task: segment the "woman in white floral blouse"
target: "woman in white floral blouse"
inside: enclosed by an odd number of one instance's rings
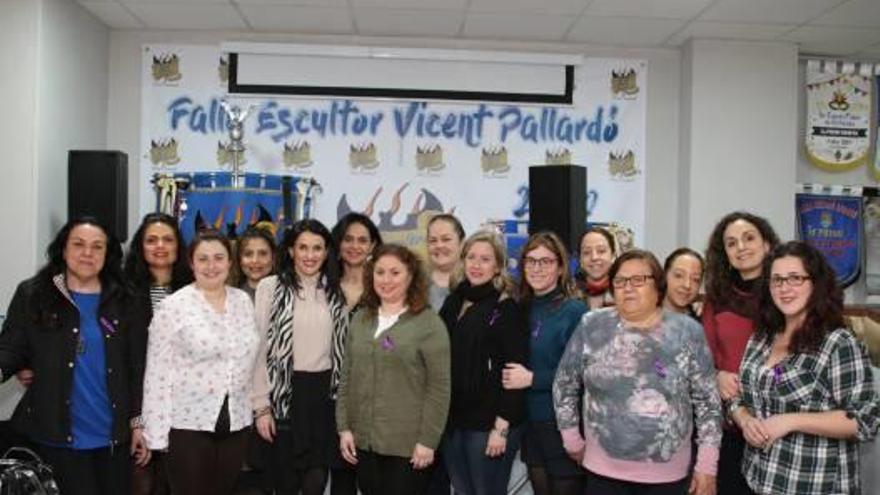
[[[761,309],[756,332],[750,339],[740,368],[741,398],[730,404],[731,415],[740,427],[748,444],[743,457],[743,472],[751,490],[759,494],[792,495],[860,494],[858,441],[871,440],[880,426],[880,410],[877,393],[873,390],[872,375],[865,351],[848,328],[844,328],[842,291],[837,285],[834,273],[820,252],[806,243],[793,241],[776,248],[765,261],[763,274],[768,283],[762,288]]]
[[[196,281],[162,300],[150,326],[143,402],[144,434],[151,450],[169,450],[164,459],[172,493],[198,495],[220,495],[232,493],[244,456],[247,437],[246,430],[252,423],[251,387],[253,370],[259,341],[255,326],[253,305],[245,292],[225,285],[231,264],[231,251],[229,241],[217,231],[203,231],[196,235],[188,251]]]

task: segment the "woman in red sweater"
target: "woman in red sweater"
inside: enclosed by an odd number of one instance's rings
[[[753,332],[760,290],[759,285],[763,262],[769,251],[780,242],[770,223],[763,218],[746,212],[733,212],[722,218],[716,225],[710,237],[706,255],[706,301],[702,315],[702,321],[717,372],[717,383],[721,398],[726,403],[738,397],[741,392],[738,371],[747,343]],[[741,471],[741,461],[745,445],[742,432],[731,421],[727,421],[721,447],[717,480],[717,495],[740,495],[750,493]]]

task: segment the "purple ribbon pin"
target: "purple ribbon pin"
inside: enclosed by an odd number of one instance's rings
[[[106,331],[111,334],[115,334],[116,330],[116,329],[111,322],[104,317],[100,317],[99,321]]]
[[[654,362],[654,368],[657,375],[661,378],[665,378],[667,375],[667,369],[659,358],[657,358]]]
[[[540,335],[542,328],[542,321],[538,321],[535,325],[531,333],[531,335],[533,339],[538,339]]]
[[[390,336],[386,335],[381,341],[380,345],[381,345],[382,349],[388,351],[392,351],[395,347],[394,341],[392,340]]]
[[[489,322],[489,326],[493,326],[497,320],[500,316],[500,312],[497,308],[495,309],[494,309],[491,315]]]
[[[777,365],[773,367],[773,379],[774,385],[778,386],[781,380],[782,373],[782,369],[780,364],[777,364]]]

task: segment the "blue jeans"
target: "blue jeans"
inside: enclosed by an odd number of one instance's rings
[[[456,429],[449,430],[444,438],[443,456],[449,475],[451,483],[457,495],[506,495],[512,464],[519,448],[522,432],[522,426],[510,428],[504,455],[496,458],[488,457],[485,453],[490,431],[480,431]]]

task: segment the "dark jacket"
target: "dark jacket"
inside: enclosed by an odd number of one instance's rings
[[[515,301],[494,291],[484,294],[461,314],[469,286],[465,280],[447,298],[440,312],[450,334],[452,378],[452,394],[449,421],[449,426],[468,430],[485,431],[493,429],[496,416],[504,418],[513,427],[523,422],[525,414],[525,390],[504,390],[501,383],[502,371],[506,363],[517,363],[528,366],[528,331],[525,316]]]
[[[33,278],[19,284],[10,304],[0,337],[0,369],[4,381],[21,369],[28,368],[34,370],[34,380],[18,405],[12,419],[14,426],[35,441],[62,444],[70,442],[70,401],[80,320],[79,313],[68,292],[62,275],[57,275],[50,286]],[[113,445],[126,444],[130,438],[129,419],[140,415],[143,376],[146,350],[147,320],[142,309],[122,287],[106,287],[102,288],[98,314],[105,340],[107,389],[112,409],[113,425],[110,438]]]

